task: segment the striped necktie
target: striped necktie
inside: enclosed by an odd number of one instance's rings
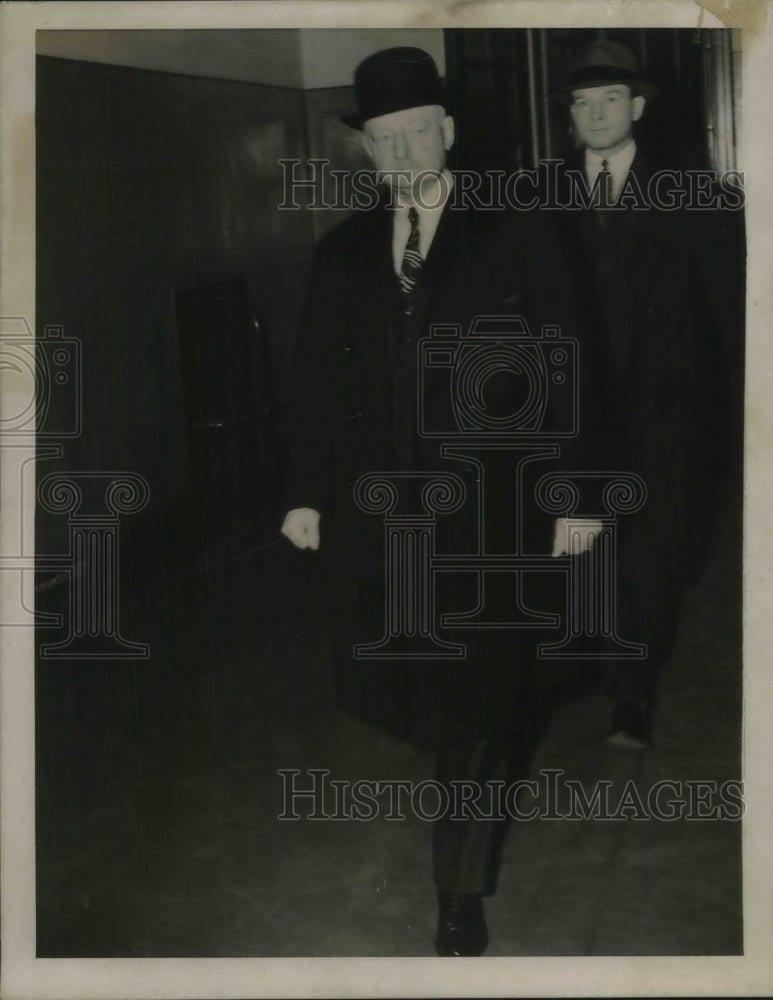
[[[419,248],[419,222],[418,213],[415,207],[411,206],[408,212],[408,216],[410,224],[410,232],[402,260],[400,273],[398,277],[404,295],[408,298],[416,283],[423,261]]]

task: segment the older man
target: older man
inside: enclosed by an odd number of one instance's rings
[[[533,643],[511,629],[455,629],[443,638],[467,643],[467,658],[413,658],[410,649],[390,659],[352,658],[353,644],[380,636],[385,603],[383,524],[360,509],[353,496],[354,483],[364,473],[452,471],[466,476],[468,500],[439,526],[441,551],[475,552],[478,524],[474,502],[478,467],[441,458],[438,444],[418,433],[419,339],[429,334],[431,324],[458,325],[465,331],[476,314],[524,315],[536,332],[543,323],[570,325],[559,250],[537,218],[506,219],[504,214],[458,209],[450,204],[454,179],[445,162],[454,140],[454,127],[434,62],[419,48],[397,48],[377,53],[359,65],[354,81],[360,110],[344,121],[360,131],[364,147],[387,186],[386,195],[373,210],[358,212],[334,229],[317,247],[305,313],[296,349],[289,427],[290,461],[284,534],[298,547],[316,549],[330,579],[331,625],[340,640],[340,693],[342,704],[362,719],[438,754],[438,779],[447,786],[462,779],[480,786],[484,814],[487,780],[522,773],[542,721],[530,693]],[[488,944],[481,896],[494,890],[497,824],[485,818],[444,816],[434,824],[433,869],[440,908],[436,947],[440,955],[479,955]],[[518,517],[524,517],[535,552],[561,551],[561,526],[515,509],[513,491],[502,480],[486,499],[487,533],[508,538]],[[455,573],[438,581],[437,604],[442,612],[474,610],[478,595],[469,574]],[[486,404],[494,414],[512,412],[517,388],[506,374],[488,381]],[[438,416],[449,373],[438,369],[422,403]],[[408,502],[419,494],[407,487]]]

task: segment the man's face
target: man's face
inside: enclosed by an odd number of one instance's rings
[[[576,133],[584,145],[596,152],[611,154],[627,145],[633,135],[633,122],[640,118],[644,108],[644,98],[640,96],[632,97],[630,89],[622,83],[573,91],[573,100],[570,110]]]
[[[425,171],[441,172],[445,166],[447,151],[452,147],[454,136],[454,120],[439,106],[422,106],[395,112],[370,119],[364,125],[363,141],[366,151],[381,174],[392,171],[401,173],[392,178],[386,177],[390,184],[396,184],[403,190],[409,189],[414,179]]]

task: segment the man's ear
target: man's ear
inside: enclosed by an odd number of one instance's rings
[[[455,136],[455,125],[454,120],[450,115],[446,115],[441,121],[441,130],[443,137],[444,147],[447,152],[453,147]]]
[[[375,162],[374,152],[372,142],[367,133],[363,131],[360,136],[360,141],[366,155],[371,161]]]
[[[635,122],[640,119],[643,113],[646,102],[645,97],[638,95],[632,99],[632,118]]]

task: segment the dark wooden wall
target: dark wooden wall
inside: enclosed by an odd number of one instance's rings
[[[147,477],[152,490],[151,517],[163,518],[185,508],[191,498],[182,355],[187,350],[176,334],[172,305],[174,288],[244,275],[269,344],[277,392],[281,401],[286,363],[300,307],[315,234],[309,212],[277,212],[282,195],[278,158],[307,156],[303,92],[299,91],[60,59],[39,57],[37,79],[37,333],[52,323],[82,342],[84,425],[80,438],[67,442],[61,463],[48,463],[45,470],[132,470]]]

